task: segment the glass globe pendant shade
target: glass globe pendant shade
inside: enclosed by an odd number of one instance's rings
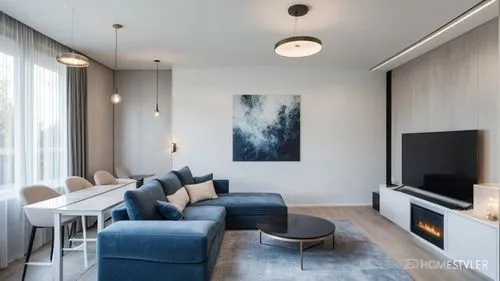
[[[154,111],[154,114],[156,117],[160,115],[160,113],[159,108],[157,103]]]
[[[117,93],[113,94],[111,97],[111,101],[113,104],[117,104],[121,102],[121,96]]]

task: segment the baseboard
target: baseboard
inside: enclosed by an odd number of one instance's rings
[[[287,204],[287,207],[292,208],[303,208],[310,207],[308,208],[315,207],[347,207],[352,206],[350,207],[367,206],[371,206],[371,203],[333,203],[329,204],[320,203],[316,204]]]

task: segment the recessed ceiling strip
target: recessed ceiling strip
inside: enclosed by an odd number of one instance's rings
[[[386,60],[370,69],[370,71],[378,70],[382,68],[388,64],[409,53],[449,30],[455,26],[466,20],[472,16],[477,13],[494,3],[497,0],[484,0],[447,23],[435,31],[412,45]]]

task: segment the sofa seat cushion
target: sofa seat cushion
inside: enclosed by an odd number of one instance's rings
[[[217,223],[208,221],[121,221],[109,226],[99,233],[98,238],[99,258],[115,258],[129,260],[138,260],[155,262],[174,263],[187,263],[192,264],[205,262],[207,259],[218,232],[222,231]]]
[[[227,216],[238,215],[266,215],[278,213],[283,213],[287,211],[287,208],[280,194],[272,193],[229,193],[227,194],[219,194],[219,198],[198,202],[188,206],[222,206],[226,207]]]
[[[184,220],[188,220],[195,221],[197,220],[212,221],[220,223],[224,222],[226,214],[226,208],[222,206],[191,206],[186,208],[183,212]]]

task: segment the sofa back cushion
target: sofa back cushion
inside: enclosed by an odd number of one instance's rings
[[[195,183],[194,178],[188,166],[186,166],[176,171],[172,171],[180,180],[180,181],[183,186],[193,184]]]
[[[164,191],[164,195],[169,195],[173,194],[183,187],[183,186],[179,178],[172,171],[170,172],[164,176],[157,179],[160,183]]]
[[[163,217],[156,207],[156,201],[166,201],[162,186],[158,180],[152,180],[140,188],[135,190],[130,190],[125,193],[124,197],[124,201],[127,211],[130,220],[162,220]]]

